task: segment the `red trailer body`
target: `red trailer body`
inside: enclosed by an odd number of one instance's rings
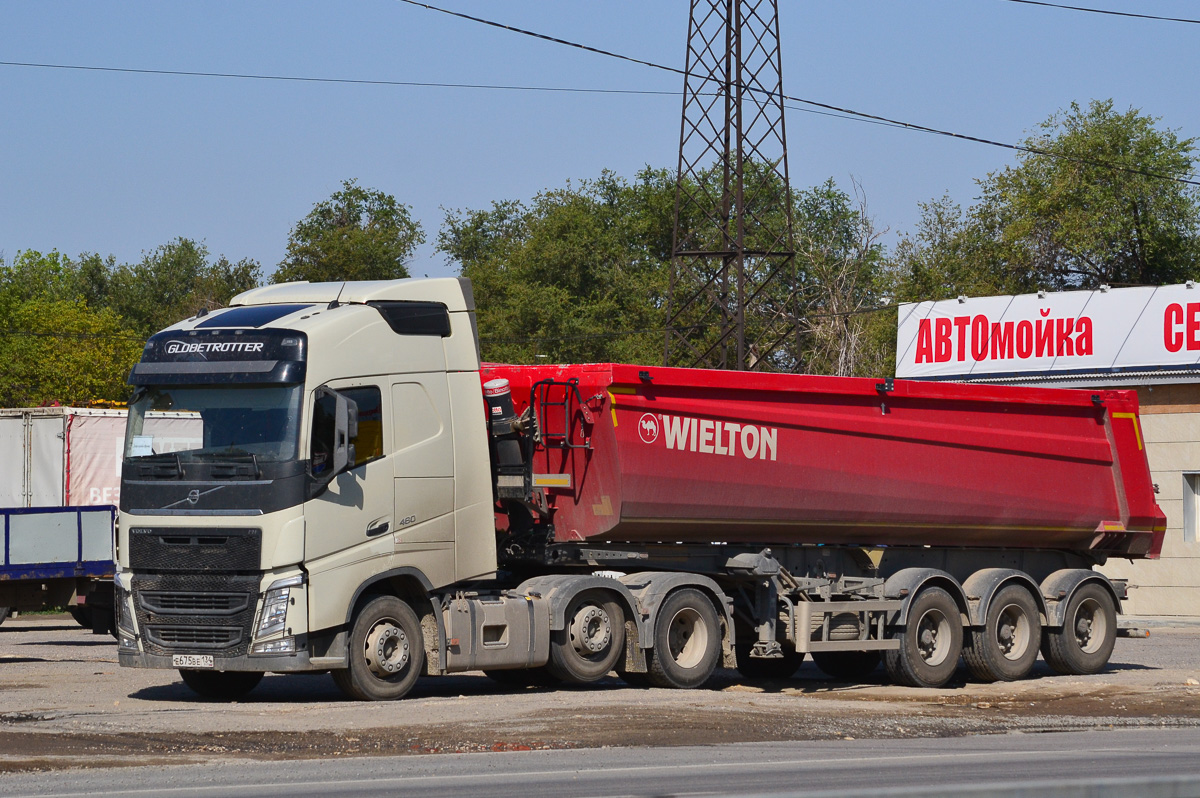
[[[533,458],[534,485],[544,489],[559,541],[700,542],[988,547],[1089,550],[1103,556],[1158,557],[1166,521],[1155,501],[1133,392],[1062,390],[647,367],[615,364],[520,366],[489,364],[482,369],[482,380],[509,379],[518,414],[533,402],[541,437]]]

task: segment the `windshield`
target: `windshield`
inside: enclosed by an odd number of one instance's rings
[[[296,460],[302,385],[269,385],[265,386],[148,387],[138,391],[131,403],[124,450],[125,460],[148,462],[168,458],[177,463],[251,458],[256,462],[282,462]]]

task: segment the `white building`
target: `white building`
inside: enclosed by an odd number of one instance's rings
[[[903,378],[1070,388],[1124,388],[1137,391],[1148,460],[1168,526],[1160,560],[1111,560],[1101,569],[1111,577],[1128,579],[1133,586],[1125,611],[1139,615],[1200,616],[1200,380],[1200,289],[1191,282],[1181,285],[974,298],[905,304],[899,308],[896,377]]]

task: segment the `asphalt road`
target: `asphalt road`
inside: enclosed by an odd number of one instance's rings
[[[516,753],[357,758],[332,761],[273,762],[226,761],[175,767],[136,767],[99,771],[77,770],[0,777],[0,796],[72,796],[149,795],[185,798],[276,796],[337,798],[442,794],[471,798],[537,798],[541,796],[794,795],[826,792],[848,798],[858,795],[995,796],[1184,796],[1200,794],[1200,729],[1146,729],[1043,734],[1006,734],[963,738],[743,744],[703,747],[594,749]]]

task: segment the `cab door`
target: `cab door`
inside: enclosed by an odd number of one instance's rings
[[[391,536],[394,529],[394,501],[390,463],[385,445],[385,419],[390,417],[384,405],[390,399],[378,384],[360,380],[328,383],[328,387],[357,405],[357,434],[349,439],[353,447],[353,465],[333,478],[325,491],[305,504],[305,558],[311,573],[391,554]],[[314,392],[309,439],[309,462],[313,477],[320,478],[325,469],[332,468],[332,454],[327,443],[331,438],[328,427],[332,424],[334,399],[329,393]]]

